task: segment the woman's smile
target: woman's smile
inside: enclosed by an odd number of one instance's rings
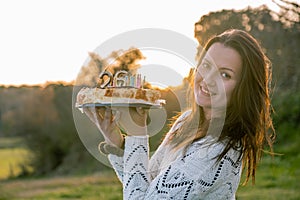
[[[216,93],[208,89],[206,85],[205,87],[205,85],[200,83],[200,90],[202,95],[208,97],[215,96],[216,94]]]

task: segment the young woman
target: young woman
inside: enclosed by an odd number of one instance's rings
[[[173,124],[163,141],[150,160],[146,124],[147,112],[141,108],[119,109],[120,117],[116,121],[110,108],[85,109],[86,113],[94,122],[104,135],[106,143],[100,144],[100,150],[109,154],[109,159],[123,185],[123,194],[125,199],[234,199],[240,180],[243,163],[246,170],[246,183],[249,178],[255,179],[255,171],[265,142],[272,147],[271,135],[269,131],[273,132],[272,121],[270,117],[270,109],[269,84],[271,78],[269,62],[257,41],[246,32],[238,30],[229,30],[210,39],[204,48],[194,75],[193,86],[191,93],[191,108],[181,114]],[[119,127],[126,131],[127,136],[124,138],[120,133]],[[124,148],[124,153],[120,154],[113,149]]]

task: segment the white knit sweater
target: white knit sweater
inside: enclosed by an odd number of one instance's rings
[[[216,162],[216,157],[221,153],[225,146],[225,143],[214,142],[212,137],[208,136],[200,140],[193,143],[189,146],[184,154],[179,153],[174,156],[174,153],[169,151],[166,141],[168,137],[180,124],[176,123],[171,129],[162,143],[153,155],[149,161],[149,148],[147,136],[127,136],[125,139],[125,146],[124,155],[121,157],[111,154],[108,157],[118,177],[123,185],[123,198],[127,200],[132,199],[149,199],[153,200],[158,199],[211,199],[215,200],[222,199],[235,199],[235,194],[240,181],[241,171],[241,161],[238,161],[239,154],[236,150],[230,149],[220,162]]]

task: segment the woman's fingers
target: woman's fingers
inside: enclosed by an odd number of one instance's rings
[[[94,114],[90,107],[83,107],[83,110],[84,112],[93,123],[96,123],[94,116]]]
[[[129,135],[145,135],[146,133],[146,125],[147,113],[143,108],[127,107],[123,107],[115,109],[120,112],[120,116],[118,120],[116,120],[119,127],[123,130]]]
[[[106,108],[104,118],[104,120],[108,122],[112,122],[112,110],[110,108]]]
[[[136,107],[116,108],[112,109],[108,107],[89,107],[83,109],[86,114],[102,133],[108,137],[110,137],[110,134],[120,128],[128,132],[135,132],[135,130],[144,129],[146,126],[147,112],[148,110],[141,107]]]
[[[138,114],[142,117],[146,117],[145,116],[147,112],[144,108],[140,107],[137,107],[136,110]]]
[[[84,107],[83,110],[84,112],[92,122],[96,124],[97,126],[105,124],[106,125],[110,124],[111,123],[113,118],[112,114],[111,109],[102,107]]]
[[[97,107],[93,107],[93,109],[94,113],[93,111],[94,117],[97,123],[101,124],[103,120],[103,117],[100,112],[98,108]]]
[[[111,108],[99,107],[84,107],[83,110],[90,120],[95,124],[102,134],[105,140],[106,141],[110,144],[115,145],[119,147],[121,147],[123,143],[123,137],[121,134],[120,130],[116,124],[116,116],[114,116],[112,111]]]
[[[105,112],[106,108],[104,107],[96,107],[97,114],[98,114],[101,119],[105,118],[104,117]]]
[[[110,124],[114,122],[119,120],[122,112],[123,118],[127,118],[127,120],[131,119],[136,122],[137,122],[146,118],[147,114],[147,110],[141,107],[120,108],[113,110],[111,108],[107,107],[84,107],[83,110],[85,114],[89,117],[92,122],[97,124],[101,124],[105,123],[106,124]]]

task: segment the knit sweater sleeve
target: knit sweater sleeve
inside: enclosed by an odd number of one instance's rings
[[[151,157],[151,158],[149,162],[149,166],[150,176],[151,180],[155,178],[159,172],[160,170],[160,166],[166,150],[166,142],[167,142],[170,135],[181,126],[182,120],[189,115],[191,111],[189,110],[185,112],[174,122],[174,123],[166,135],[162,143],[160,144],[158,148]],[[124,167],[124,158],[117,155],[111,154],[109,154],[108,157],[109,160],[120,181],[123,183],[124,170],[123,165]],[[148,146],[148,145],[149,144],[145,145]]]
[[[123,199],[144,199],[145,195],[151,181],[150,177],[149,168],[149,153],[148,138],[146,135],[145,137],[127,136],[125,142],[124,160],[124,164],[123,191]]]
[[[220,143],[210,145],[206,145],[202,143],[195,143],[189,147],[185,154],[166,167],[151,181],[150,174],[148,156],[149,149],[148,146],[148,137],[132,137],[126,137],[125,148],[123,159],[123,173],[122,171],[123,195],[123,199],[181,199],[235,199],[235,193],[237,189],[240,178],[241,168],[241,162],[237,160],[239,156],[235,150],[231,150],[222,158],[220,162],[216,162],[215,158],[221,151],[224,146]]]
[[[109,154],[108,157],[108,159],[114,170],[117,176],[121,183],[123,183],[123,182],[124,172],[123,174],[124,169],[123,156],[121,156],[121,157],[114,154]]]
[[[166,149],[164,144],[161,144],[152,156],[150,160],[149,161],[149,165],[150,179],[153,180],[157,175],[159,173],[160,169],[161,162],[164,156]],[[114,154],[110,154],[109,153],[108,158],[113,168],[116,173],[119,180],[123,183],[124,171],[124,156],[119,156]],[[129,139],[127,138],[126,140],[128,141]]]
[[[123,157],[119,157],[115,155],[110,154],[109,159],[118,177],[123,185],[123,199],[144,199],[147,190],[151,181],[149,169],[149,153],[148,136],[127,136],[125,139],[125,148]]]

